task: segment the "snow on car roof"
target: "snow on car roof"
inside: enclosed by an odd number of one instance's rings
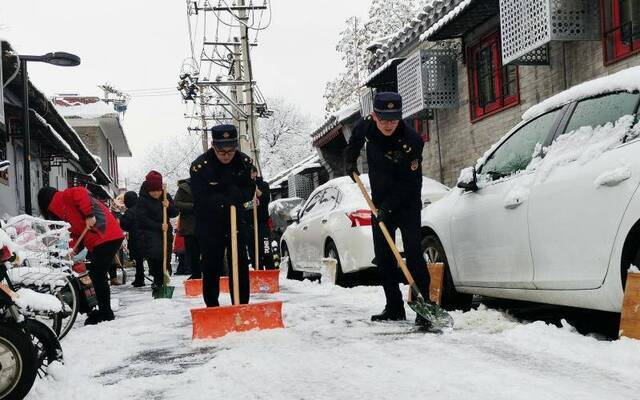
[[[586,98],[608,93],[620,91],[628,91],[626,92],[640,91],[640,66],[626,69],[617,73],[582,83],[555,95],[529,108],[522,116],[522,120],[530,120],[551,110],[572,102]]]

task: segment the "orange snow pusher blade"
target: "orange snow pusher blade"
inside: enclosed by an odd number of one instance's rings
[[[239,332],[257,329],[267,329],[284,328],[282,317],[282,302],[269,302],[254,304],[240,304],[240,295],[238,269],[238,254],[236,208],[233,204],[230,208],[231,236],[231,252],[233,279],[232,285],[234,305],[191,310],[193,325],[193,339],[215,338],[223,336],[231,332]]]
[[[271,329],[284,328],[282,317],[282,301],[273,302],[215,307],[195,309],[191,310],[193,325],[193,339],[211,339],[221,337],[232,332],[241,332],[256,329]]]
[[[254,270],[249,272],[250,286],[250,294],[265,293],[279,293],[279,270]],[[220,284],[220,292],[229,293],[228,277],[221,277]]]
[[[184,281],[185,296],[188,297],[201,297],[202,295],[202,279],[190,279]]]
[[[260,270],[258,271],[250,271],[250,294],[265,293],[279,293],[279,270]],[[186,297],[198,297],[202,296],[202,279],[193,279],[184,281],[185,293]],[[229,282],[228,277],[220,277],[220,293],[229,293]]]

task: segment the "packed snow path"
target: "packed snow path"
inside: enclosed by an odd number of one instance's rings
[[[283,299],[286,329],[232,334],[217,340],[192,342],[189,309],[202,306],[202,299],[185,299],[181,279],[173,278],[176,289],[173,300],[153,300],[149,288],[116,287],[113,292],[120,304],[115,321],[90,327],[82,327],[83,317],[62,343],[65,354],[65,366],[53,366],[51,377],[37,382],[27,399],[34,400],[178,399],[182,400],[215,399],[492,399],[640,399],[640,342],[627,339],[609,342],[578,334],[569,326],[559,328],[539,322],[525,324],[514,321],[500,312],[484,308],[466,313],[454,313],[456,324],[453,331],[440,335],[412,333],[412,323],[371,324],[368,317],[383,308],[382,290],[378,286],[346,289],[309,282],[281,281],[281,294],[254,296],[253,301]],[[228,295],[221,295],[222,302],[229,303]]]

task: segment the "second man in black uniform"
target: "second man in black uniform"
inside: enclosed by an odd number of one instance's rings
[[[402,102],[399,94],[388,92],[381,92],[374,97],[374,113],[358,122],[346,150],[345,157],[346,173],[353,178],[353,173],[358,173],[357,160],[365,142],[372,198],[374,204],[378,209],[378,216],[372,227],[375,257],[386,299],[385,310],[380,314],[372,316],[372,321],[397,320],[406,320],[403,300],[399,285],[401,273],[394,256],[379,227],[378,221],[383,221],[393,238],[397,229],[401,232],[407,264],[424,298],[428,299],[429,278],[420,247],[420,227],[423,141],[413,129],[402,121]],[[419,316],[415,324],[426,325],[426,320]]]
[[[248,233],[245,208],[245,204],[252,201],[255,191],[255,183],[251,178],[252,161],[248,156],[238,150],[238,137],[236,129],[233,125],[220,125],[212,128],[212,147],[192,163],[190,173],[196,223],[196,234],[201,247],[202,254],[201,267],[203,279],[203,297],[207,307],[219,307],[219,278],[223,271],[225,250],[227,249],[230,271],[231,264],[230,206],[235,205],[237,210],[238,232],[237,231],[240,292],[240,303],[246,305],[249,301],[249,281],[247,249]],[[232,275],[228,281],[232,282]]]

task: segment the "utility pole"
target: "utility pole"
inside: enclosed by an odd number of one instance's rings
[[[207,140],[207,119],[221,123],[229,120],[235,125],[238,132],[240,150],[251,156],[260,173],[260,162],[259,135],[257,131],[257,118],[267,118],[272,115],[256,85],[253,75],[250,50],[257,43],[250,43],[250,32],[265,28],[253,23],[258,20],[253,13],[260,12],[260,22],[262,18],[262,13],[269,9],[266,4],[254,5],[252,0],[237,0],[230,5],[226,2],[212,5],[208,0],[201,3],[195,0],[188,0],[187,16],[209,13],[215,13],[216,24],[215,37],[207,39],[207,32],[204,33],[202,50],[199,60],[196,61],[192,43],[192,63],[200,65],[197,71],[181,73],[178,89],[182,93],[184,101],[199,101],[201,117],[200,128],[189,128],[190,131],[203,131],[203,148]],[[240,30],[226,37],[219,37],[219,26],[235,26]],[[211,66],[221,69],[219,74],[212,80],[211,73]],[[202,64],[209,65],[209,73],[203,74],[204,68]],[[223,17],[228,17],[231,21],[225,22]],[[210,99],[217,100],[211,103]]]
[[[246,0],[238,0],[241,39],[242,51],[242,80],[248,82],[243,88],[244,101],[246,109],[245,113],[248,115],[245,126],[245,132],[248,137],[250,145],[249,149],[256,166],[260,175],[261,173],[260,169],[259,148],[259,139],[256,127],[256,118],[253,88],[253,74],[250,55],[249,33],[247,11],[244,7],[246,6]]]
[[[207,120],[205,112],[205,105],[208,101],[203,94],[199,97],[200,105],[201,122],[202,134],[202,140],[203,152],[207,152],[209,147],[208,142],[207,124]]]

